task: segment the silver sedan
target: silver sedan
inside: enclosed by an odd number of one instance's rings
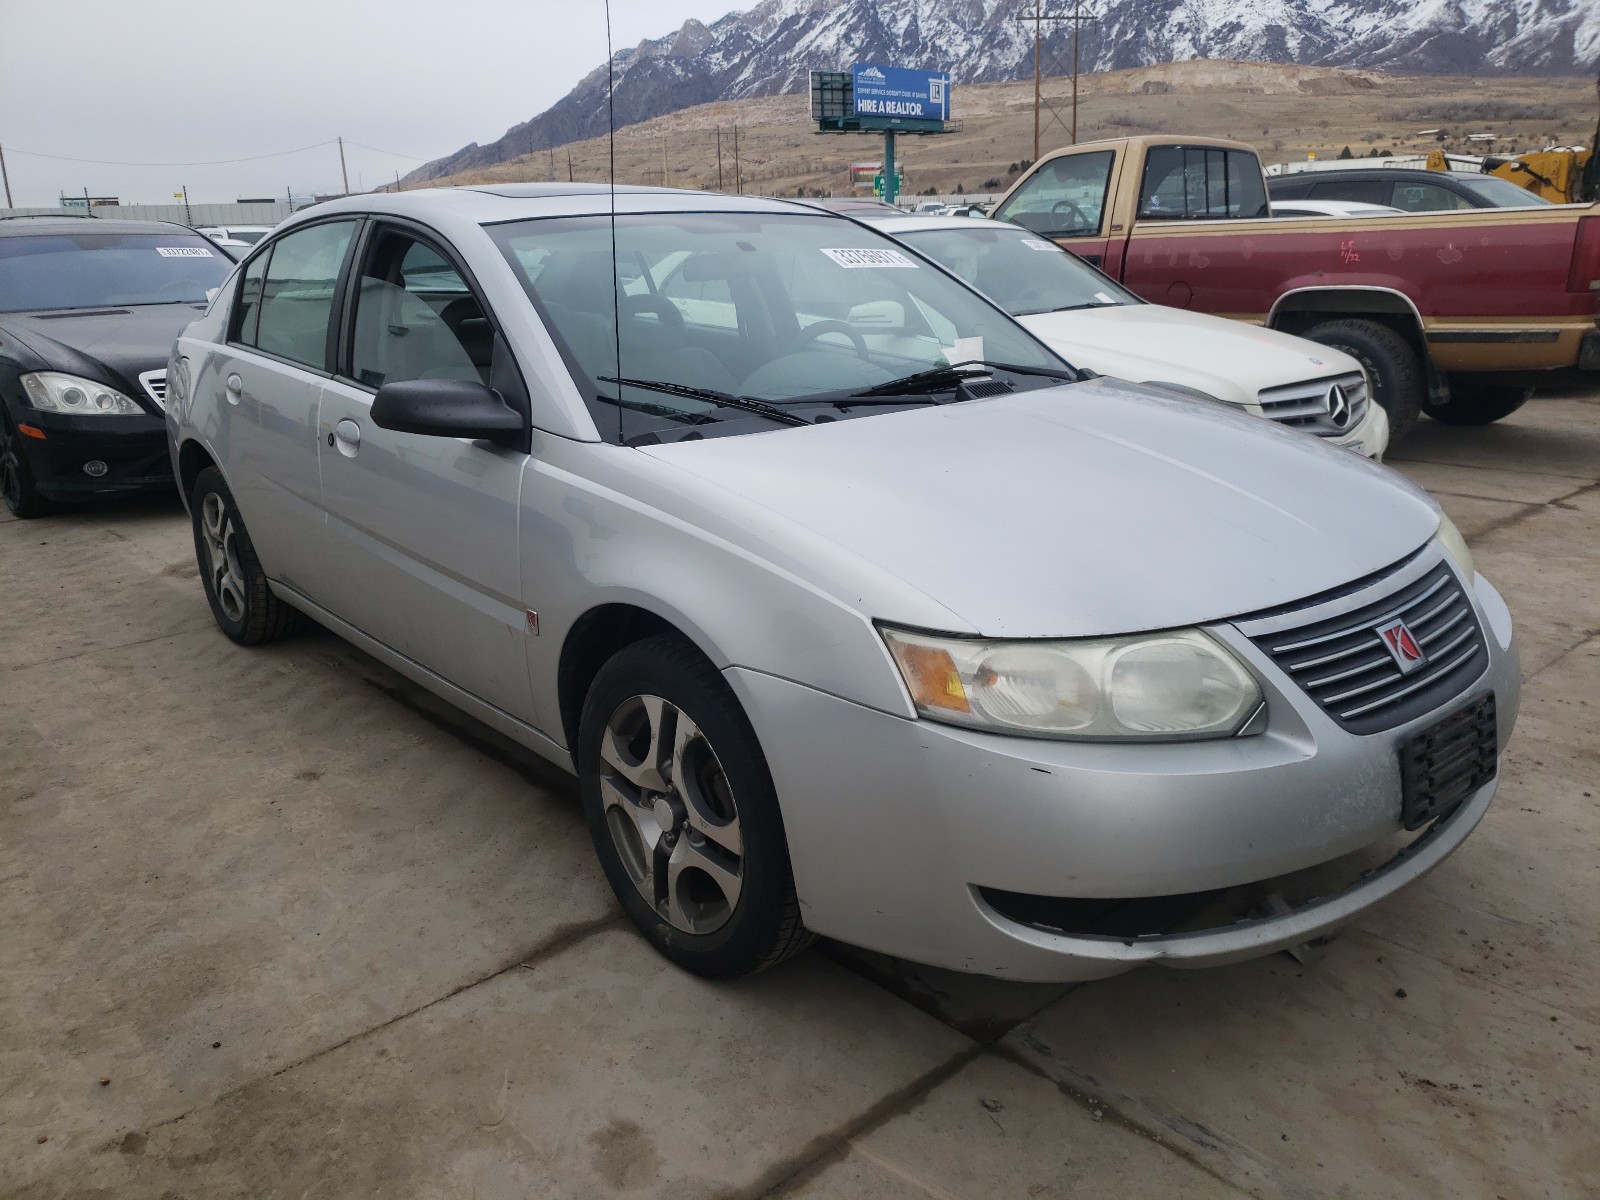
[[[1316,939],[1435,866],[1466,838],[1491,802],[1520,687],[1509,613],[1428,497],[1386,469],[1224,408],[1078,373],[1004,313],[919,254],[840,217],[775,201],[601,186],[489,186],[342,199],[295,216],[258,245],[174,348],[166,417],[207,598],[221,630],[246,646],[285,636],[308,616],[579,777],[598,861],[632,920],[668,958],[708,977],[744,974],[776,963],[818,934],[928,963],[1025,980],[1090,979],[1152,961],[1187,967],[1231,961]]]

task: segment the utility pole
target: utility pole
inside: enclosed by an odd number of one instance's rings
[[[662,188],[669,187],[668,176],[667,134],[663,131],[661,144],[662,160]]]
[[[736,193],[742,195],[742,178],[739,149],[739,133],[737,123],[733,124],[733,150],[736,188]]]
[[[716,128],[717,164],[718,176],[717,191],[722,192],[724,188],[723,161],[722,136],[720,124]]]
[[[185,224],[192,227],[193,224],[190,204],[186,184],[182,186],[182,193],[185,210]]]
[[[556,165],[554,155],[554,148],[552,146],[548,148],[549,169],[549,181],[554,182],[556,178]]]
[[[1042,59],[1042,30],[1045,22],[1073,21],[1073,46],[1074,58],[1073,81],[1073,109],[1071,137],[1074,144],[1077,140],[1077,107],[1079,54],[1078,31],[1083,20],[1092,20],[1093,16],[1085,18],[1081,13],[1081,0],[1073,0],[1074,14],[1054,14],[1043,12],[1044,0],[1034,0],[1034,12],[1021,14],[1016,20],[1033,22],[1035,27],[1034,42],[1034,81],[1035,87],[1034,110],[1033,160],[1037,162],[1041,151]]]
[[[567,161],[569,178],[569,182],[574,182],[575,180],[571,150],[567,149]]]
[[[342,136],[337,137],[344,194],[348,195],[350,191],[348,184],[348,176]]]
[[[9,182],[9,178],[6,169],[3,151],[3,146],[0,146],[0,180],[3,180],[7,208],[13,207],[12,198]]]

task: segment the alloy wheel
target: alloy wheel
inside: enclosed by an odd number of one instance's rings
[[[213,491],[205,495],[202,505],[202,530],[207,551],[210,583],[220,608],[229,621],[239,622],[243,620],[246,612],[246,590],[238,557],[238,538],[234,521],[223,498]]]
[[[736,800],[716,752],[695,722],[674,704],[656,695],[636,695],[622,702],[611,714],[601,740],[600,794],[606,825],[627,873],[646,902],[675,929],[698,936],[716,932],[732,917],[744,885],[744,852]]]

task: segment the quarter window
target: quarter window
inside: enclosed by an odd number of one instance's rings
[[[239,340],[276,356],[318,370],[325,369],[328,328],[334,302],[337,282],[355,225],[352,220],[319,224],[287,234],[273,245],[261,284],[259,302],[244,318],[255,323],[253,334],[241,323]],[[240,297],[241,313],[250,301],[250,274],[247,270]]]
[[[1037,233],[1053,237],[1093,236],[1100,231],[1114,151],[1100,151],[1052,159],[1042,164],[995,214],[996,219],[1009,221]]]
[[[352,366],[353,379],[369,387],[420,379],[442,379],[489,383],[495,336],[486,312],[458,270],[431,246],[402,233],[390,231],[378,236],[363,268],[356,305]]]
[[[1253,153],[1201,146],[1155,146],[1148,149],[1138,211],[1139,219],[1217,219],[1266,217],[1269,212],[1259,161]]]

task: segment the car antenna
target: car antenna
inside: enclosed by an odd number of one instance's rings
[[[612,276],[613,293],[614,340],[616,360],[615,374],[620,378],[624,375],[621,365],[620,282],[617,264],[617,237],[614,84],[614,54],[612,46],[612,34],[610,0],[605,0],[607,60],[608,158],[610,225],[610,257],[609,272]],[[625,408],[619,402],[617,410],[619,444],[623,440]],[[622,392],[620,384],[618,390],[620,400]]]

